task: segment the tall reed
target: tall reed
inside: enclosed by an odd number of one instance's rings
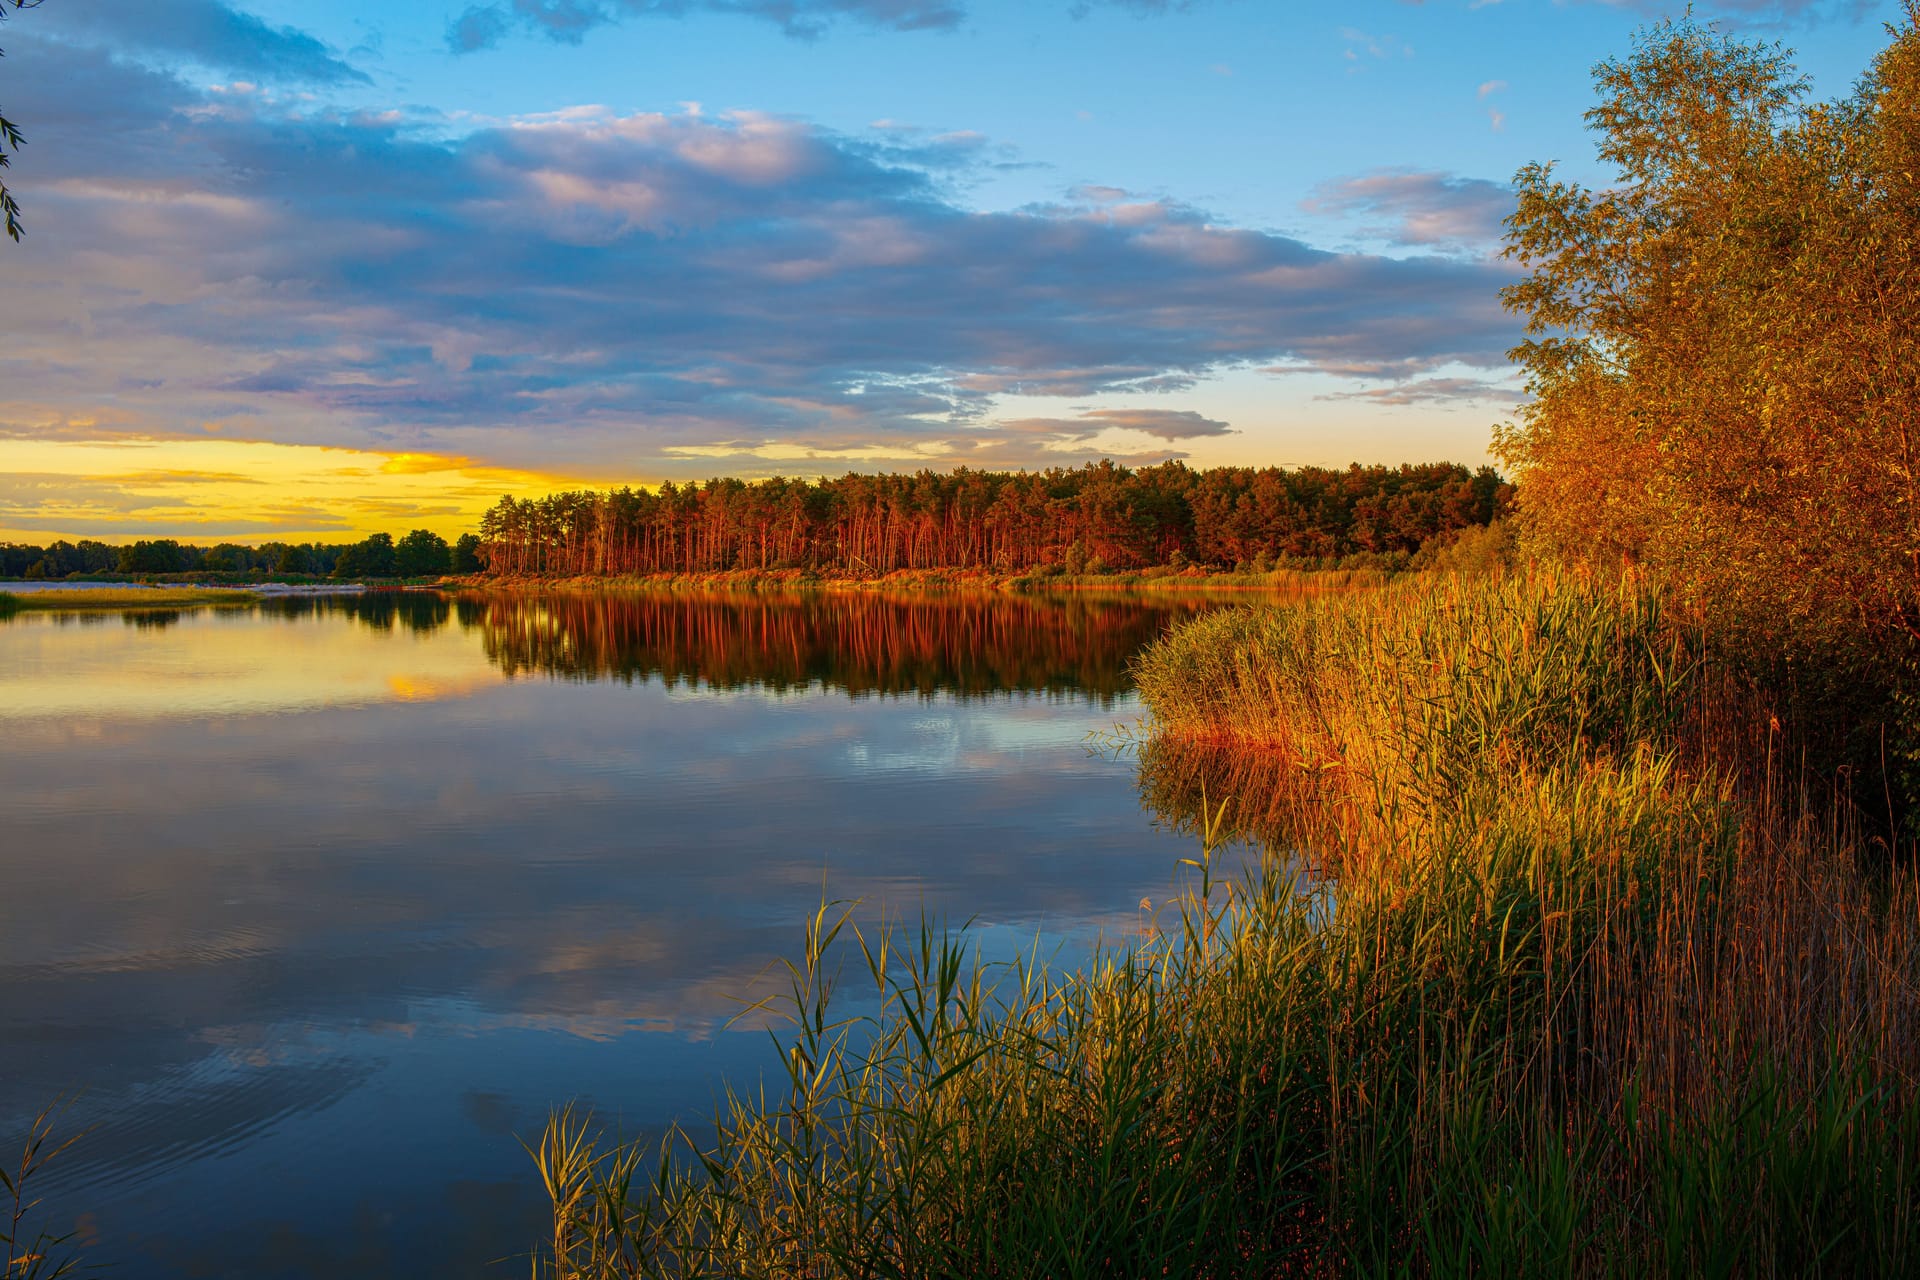
[[[54,1280],[82,1274],[84,1259],[73,1232],[57,1233],[42,1227],[28,1230],[41,1204],[36,1192],[49,1166],[58,1162],[84,1135],[56,1138],[55,1121],[66,1105],[57,1101],[32,1118],[18,1148],[0,1153],[0,1280]]]
[[[1141,939],[1065,974],[1031,960],[989,964],[937,929],[861,931],[844,905],[810,920],[782,1010],[791,1020],[778,1087],[730,1097],[707,1137],[677,1133],[654,1152],[600,1141],[586,1116],[560,1113],[538,1152],[557,1207],[548,1269],[558,1276],[1631,1275],[1896,1275],[1920,1260],[1920,900],[1909,871],[1865,871],[1860,830],[1844,806],[1816,806],[1779,776],[1775,723],[1653,593],[1632,584],[1535,574],[1496,579],[1417,578],[1376,593],[1194,619],[1145,654],[1138,674],[1156,721],[1144,781],[1168,797],[1205,795],[1191,815],[1202,844],[1180,897]],[[1222,883],[1216,865],[1233,808],[1258,807],[1275,844],[1252,871]],[[1227,779],[1262,795],[1223,798],[1218,776],[1179,774],[1224,752],[1263,759]]]

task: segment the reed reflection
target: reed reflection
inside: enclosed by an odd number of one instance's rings
[[[1143,807],[1154,813],[1162,825],[1179,834],[1198,838],[1205,829],[1210,815],[1221,815],[1219,833],[1225,839],[1284,851],[1315,848],[1314,826],[1330,817],[1324,793],[1313,771],[1277,752],[1245,750],[1230,743],[1161,736],[1139,745],[1137,778]]]
[[[837,593],[782,597],[487,596],[459,601],[463,624],[473,610],[487,654],[509,677],[537,672],[571,680],[663,681],[726,689],[753,687],[786,692],[818,686],[862,694],[981,697],[1013,690],[1083,693],[1107,703],[1132,688],[1127,666],[1135,654],[1169,625],[1207,606],[1201,603],[1012,596],[908,597]]]

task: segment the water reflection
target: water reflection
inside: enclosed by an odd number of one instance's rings
[[[377,632],[392,632],[400,627],[413,634],[429,634],[447,625],[456,614],[463,630],[477,624],[479,610],[477,600],[463,600],[458,605],[446,595],[431,591],[374,591],[349,595],[292,595],[266,600],[258,607],[265,615],[293,622],[325,616],[350,618]]]
[[[0,629],[0,1134],[60,1091],[87,1088],[77,1123],[98,1123],[66,1180],[46,1187],[60,1212],[93,1214],[122,1275],[468,1276],[528,1245],[540,1224],[541,1196],[513,1135],[535,1131],[550,1104],[579,1093],[632,1128],[705,1114],[721,1077],[751,1082],[766,1063],[763,1036],[723,1028],[823,894],[976,923],[983,947],[1074,946],[1137,927],[1139,899],[1164,897],[1189,842],[1142,813],[1132,763],[1087,754],[1085,736],[1137,711],[1123,674],[1133,649],[1190,606],[1089,600],[820,598],[799,601],[383,594],[185,613],[162,630],[23,614]]]
[[[1138,649],[1196,606],[1078,598],[939,596],[919,598],[848,593],[780,598],[734,596],[718,598],[557,596],[553,597],[495,596],[482,600],[476,615],[489,657],[509,676],[534,671],[574,679],[660,680],[723,689],[754,687],[784,691],[822,686],[860,694],[996,694],[1011,690],[1075,691],[1109,700],[1131,687],[1125,666]]]
[[[1131,753],[1137,760],[1137,776],[1141,802],[1168,830],[1197,838],[1216,814],[1223,840],[1279,850],[1298,850],[1313,846],[1313,824],[1325,816],[1327,797],[1316,776],[1281,753],[1250,751],[1227,744],[1187,739],[1157,738],[1136,744]]]

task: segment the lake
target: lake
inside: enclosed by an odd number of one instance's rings
[[[990,957],[1037,947],[1070,963],[1097,941],[1139,934],[1142,898],[1167,899],[1194,841],[1143,804],[1134,761],[1089,749],[1087,738],[1141,714],[1125,670],[1140,646],[1207,603],[1092,597],[818,595],[791,599],[385,594],[176,613],[24,614],[0,623],[0,1134],[10,1145],[41,1105],[79,1089],[62,1131],[91,1130],[44,1185],[51,1220],[97,1241],[88,1258],[132,1277],[522,1276],[548,1218],[524,1141],[535,1140],[551,1107],[577,1097],[630,1135],[711,1116],[724,1081],[747,1087],[778,1067],[761,1020],[729,1025],[742,1003],[771,991],[769,965],[799,951],[802,918],[825,898],[862,900],[861,916],[968,922]]]

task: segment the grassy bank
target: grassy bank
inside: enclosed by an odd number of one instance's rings
[[[561,1116],[540,1150],[557,1211],[548,1264],[559,1275],[1897,1275],[1920,1259],[1920,898],[1845,805],[1814,805],[1781,763],[1784,732],[1649,591],[1537,574],[1503,579],[1413,578],[1376,592],[1197,618],[1147,652],[1138,673],[1157,725],[1141,764],[1150,792],[1198,828],[1204,852],[1150,936],[1073,974],[978,963],[960,937],[860,934],[835,910],[811,922],[793,976],[783,1074],[762,1093],[732,1098],[712,1130],[653,1151],[596,1145],[587,1119]],[[1214,858],[1234,808],[1254,809],[1276,849],[1253,876],[1221,884]],[[841,1015],[840,980],[863,993],[862,1016]]]
[[[83,588],[15,593],[0,591],[0,617],[28,611],[84,611],[107,610],[118,611],[157,608],[175,609],[192,606],[231,606],[256,604],[261,598],[255,593],[240,590],[175,587],[140,588],[135,587],[104,587],[96,589]]]

